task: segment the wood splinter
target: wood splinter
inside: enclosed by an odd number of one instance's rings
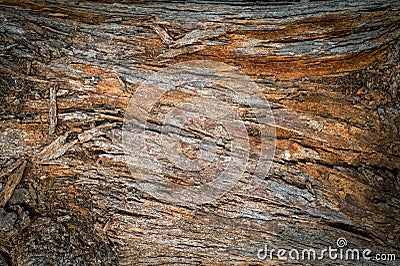
[[[6,184],[2,190],[0,194],[0,208],[3,208],[7,203],[11,197],[14,192],[15,189],[20,182],[22,178],[27,162],[26,160],[17,160],[19,161],[16,161],[21,163],[17,169],[10,175]]]
[[[49,132],[50,134],[54,134],[56,130],[57,122],[57,98],[56,100],[57,87],[55,86],[51,86],[50,89],[50,108],[49,110],[50,124]]]
[[[165,29],[164,29],[160,26],[156,24],[152,25],[151,24],[151,28],[158,34],[165,44],[169,45],[173,43],[174,41],[174,39],[167,33]]]
[[[20,158],[11,164],[7,166],[0,170],[0,180],[5,176],[9,174],[15,170],[18,166],[20,166],[25,159],[23,156],[22,158]]]

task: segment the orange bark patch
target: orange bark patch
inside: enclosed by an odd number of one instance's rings
[[[341,73],[361,69],[370,64],[375,60],[385,58],[385,47],[376,50],[368,53],[364,52],[348,54],[343,56],[326,56],[322,57],[300,56],[289,57],[287,56],[274,56],[264,55],[260,56],[246,55],[241,55],[230,51],[229,47],[212,47],[198,54],[192,55],[183,55],[177,58],[179,61],[183,61],[207,59],[218,60],[231,65],[238,66],[245,73],[251,75],[256,75],[273,76],[280,79],[284,79],[288,80],[306,76],[310,77],[327,76],[332,76]]]

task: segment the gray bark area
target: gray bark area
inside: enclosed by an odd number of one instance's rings
[[[371,249],[374,253],[393,253],[400,260],[400,174],[399,37],[399,1],[264,2],[183,2],[101,1],[0,1],[0,200],[5,203],[0,210],[0,265],[115,265],[198,264],[337,265],[396,265],[397,262],[337,260],[309,261],[268,259],[261,262],[256,253],[267,244],[270,248],[296,249],[336,247],[337,238],[347,238],[348,248]],[[276,150],[271,168],[262,185],[253,190],[247,190],[244,179],[221,198],[211,203],[190,207],[165,203],[138,189],[125,161],[121,138],[124,115],[129,101],[138,87],[148,76],[174,64],[191,60],[211,60],[237,67],[257,83],[271,107],[275,118]],[[183,95],[171,94],[154,110],[155,114],[184,100]],[[176,183],[206,182],[194,172],[170,179]],[[253,152],[257,150],[257,134],[248,133]],[[251,157],[248,165],[254,164],[255,158]]]

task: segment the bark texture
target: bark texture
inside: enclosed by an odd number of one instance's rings
[[[100,1],[0,1],[0,163],[3,194],[14,192],[0,211],[0,265],[53,265],[216,264],[317,264],[313,261],[258,260],[257,251],[265,245],[280,248],[325,248],[335,245],[339,237],[347,238],[349,248],[370,249],[375,253],[393,253],[400,259],[400,111],[398,85],[400,81],[399,1],[345,1],[288,3],[220,2],[184,2]],[[179,62],[202,59],[223,62],[236,67],[249,76],[261,87],[274,112],[277,138],[275,158],[264,185],[251,192],[239,185],[214,203],[192,207],[176,206],[160,201],[137,189],[135,180],[124,161],[121,136],[124,113],[131,97],[140,84],[151,74]],[[334,261],[324,260],[317,265],[363,265],[364,261]],[[182,101],[183,96],[172,95],[159,105],[170,106]],[[396,262],[369,261],[367,265],[396,265]],[[9,180],[23,174],[22,180]],[[256,140],[256,134],[249,133],[250,139]]]

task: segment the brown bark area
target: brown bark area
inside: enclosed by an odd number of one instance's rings
[[[119,2],[59,1],[0,1],[0,106],[0,161],[2,190],[17,173],[6,170],[22,156],[28,161],[22,179],[4,208],[0,210],[0,263],[15,265],[66,265],[201,264],[242,264],[255,263],[301,265],[302,261],[259,261],[256,251],[266,244],[280,248],[324,248],[335,245],[337,237],[346,237],[350,248],[368,248],[377,253],[393,253],[400,257],[400,175],[400,111],[398,85],[400,81],[399,4],[395,1],[267,3],[180,3],[128,1]],[[197,59],[220,61],[236,67],[249,76],[262,88],[275,116],[277,140],[276,155],[264,185],[249,192],[239,185],[214,203],[193,207],[176,206],[159,201],[136,188],[134,179],[125,162],[121,140],[121,131],[125,109],[134,92],[147,76],[173,64]],[[319,262],[323,265],[363,265],[361,261],[328,261]],[[373,262],[367,265],[397,265],[393,262]],[[173,104],[182,100],[176,95],[170,99]]]

